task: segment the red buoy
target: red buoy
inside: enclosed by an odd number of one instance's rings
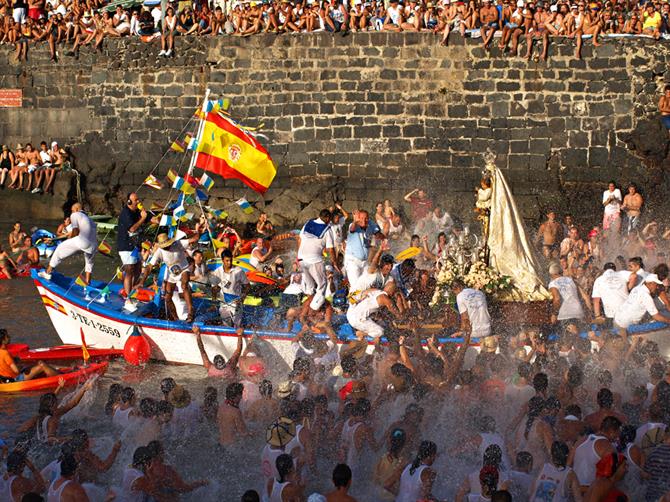
[[[151,349],[149,342],[139,331],[136,325],[133,329],[133,333],[129,336],[124,346],[123,354],[125,361],[132,365],[137,366],[144,364],[150,359]]]

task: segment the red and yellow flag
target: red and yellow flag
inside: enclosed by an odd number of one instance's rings
[[[276,169],[269,154],[255,138],[242,130],[230,120],[217,113],[206,113],[202,135],[196,148],[197,154],[195,165],[204,170],[218,174],[224,178],[233,179],[238,179],[254,190],[260,193],[266,192],[276,175]]]

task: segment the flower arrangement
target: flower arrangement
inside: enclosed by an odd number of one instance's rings
[[[429,306],[437,306],[445,303],[450,304],[455,303],[455,298],[450,290],[451,283],[456,279],[462,280],[465,285],[472,288],[480,290],[487,294],[497,298],[502,298],[508,292],[513,289],[513,282],[511,277],[501,274],[481,260],[476,261],[464,270],[455,261],[450,258],[441,260],[439,270],[436,275],[436,287],[431,301]]]

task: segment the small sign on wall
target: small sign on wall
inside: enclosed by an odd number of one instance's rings
[[[9,107],[22,107],[22,89],[0,89],[0,108]]]

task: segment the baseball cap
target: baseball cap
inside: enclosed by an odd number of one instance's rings
[[[552,4],[554,5],[551,5],[550,10],[552,12],[557,12],[558,10],[558,6],[556,4]]]
[[[525,4],[523,0],[518,0],[517,3],[517,7],[524,7]]]
[[[658,276],[655,274],[648,274],[644,281],[646,283],[654,283],[659,285],[663,285],[663,282],[659,280]]]

